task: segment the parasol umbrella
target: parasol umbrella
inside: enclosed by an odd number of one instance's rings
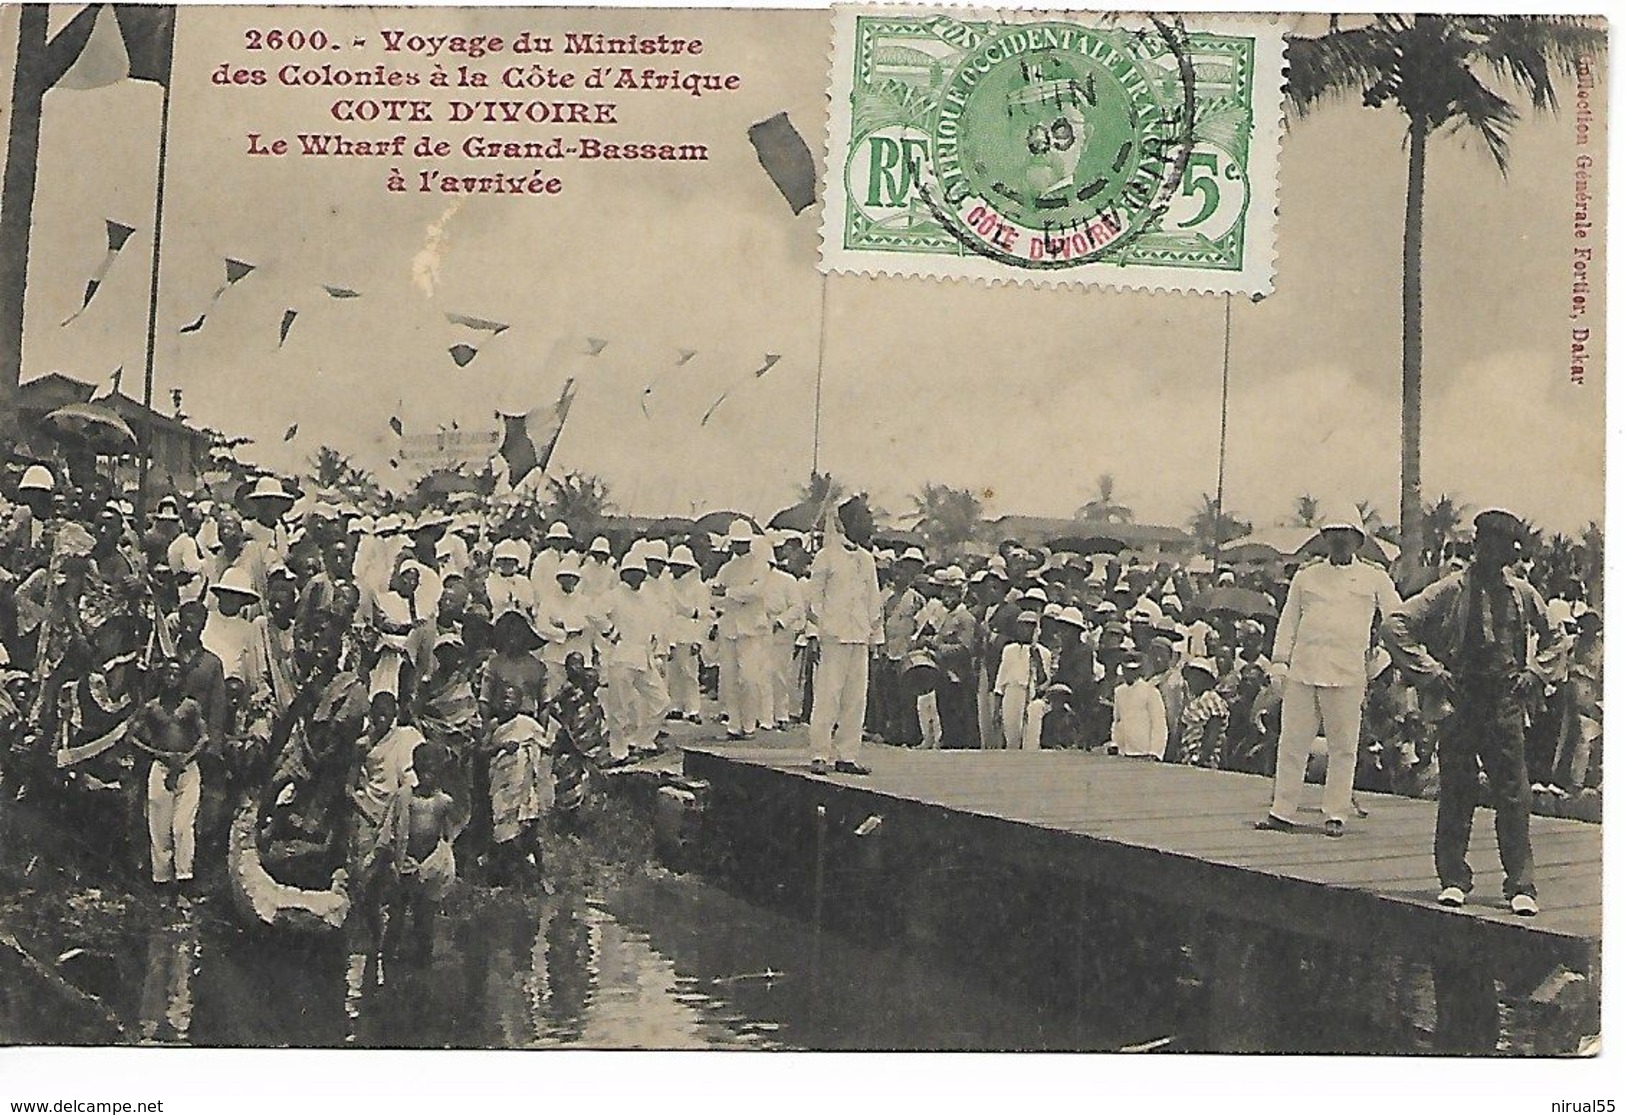
[[[795,531],[805,533],[813,531],[821,524],[820,519],[824,507],[823,500],[806,500],[780,511],[767,523],[770,529]]]
[[[882,530],[875,533],[872,540],[875,545],[900,551],[913,547],[923,550],[927,548],[927,541],[924,536],[916,532],[897,530]]]
[[[93,403],[76,403],[61,407],[47,414],[44,420],[53,436],[74,440],[98,455],[115,456],[137,449],[137,437],[127,423],[109,408]]]
[[[1245,564],[1278,561],[1285,563],[1300,563],[1308,557],[1326,554],[1324,535],[1316,527],[1289,526],[1259,529],[1220,548],[1221,559],[1233,564]],[[1384,565],[1389,565],[1397,554],[1397,548],[1374,536],[1367,536],[1359,551],[1360,556]]]
[[[751,524],[753,530],[757,529],[755,522],[750,516],[738,511],[726,510],[718,510],[699,517],[694,523],[695,530],[717,535],[726,535],[728,528],[734,521],[742,519]]]
[[[1085,536],[1071,536],[1054,539],[1046,544],[1051,552],[1072,552],[1080,555],[1103,554],[1118,554],[1128,547],[1126,542],[1107,533],[1097,533]]]
[[[1245,618],[1261,618],[1274,617],[1278,611],[1275,601],[1265,593],[1232,586],[1224,586],[1199,594],[1192,607],[1203,612],[1226,612]]]

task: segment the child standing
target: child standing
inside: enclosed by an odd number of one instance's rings
[[[1198,658],[1187,662],[1183,669],[1187,696],[1181,715],[1181,744],[1180,761],[1186,764],[1213,767],[1218,765],[1219,753],[1229,718],[1229,706],[1218,689],[1218,668],[1210,659]]]
[[[498,886],[540,869],[539,821],[552,806],[554,795],[551,747],[557,728],[550,716],[545,724],[522,710],[522,699],[517,687],[505,686],[497,695],[487,743],[493,847],[491,857]]]
[[[399,794],[394,832],[394,871],[398,882],[389,918],[387,950],[398,954],[408,920],[412,922],[411,955],[422,960],[432,955],[434,919],[440,903],[455,882],[456,868],[452,842],[457,834],[458,811],[451,795],[441,788],[448,754],[436,744],[422,743],[413,750],[413,766],[417,776],[416,784]]]
[[[1003,649],[994,688],[1006,749],[1039,749],[1045,705],[1040,695],[1048,688],[1051,671],[1051,651],[1033,640],[1038,624],[1038,614],[1028,611],[1021,614],[1014,623],[1015,637]]]
[[[1138,651],[1128,651],[1120,663],[1121,681],[1113,693],[1112,747],[1119,755],[1161,760],[1166,749],[1168,732],[1166,710],[1161,692],[1143,673],[1144,660]]]
[[[169,657],[157,664],[158,694],[136,713],[127,736],[134,748],[152,757],[147,780],[147,818],[150,842],[152,879],[168,904],[172,890],[182,891],[175,900],[183,906],[189,904],[195,846],[195,829],[200,793],[200,774],[196,759],[208,741],[204,719],[197,701],[183,695],[183,671],[180,661]]]

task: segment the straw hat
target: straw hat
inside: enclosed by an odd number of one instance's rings
[[[267,499],[285,501],[291,507],[297,497],[287,491],[281,480],[274,476],[264,475],[257,480],[252,489],[244,496],[245,500],[256,500]]]
[[[211,586],[211,591],[220,594],[229,592],[254,600],[260,599],[260,595],[251,583],[247,571],[237,566],[232,566],[225,571],[218,582]]]
[[[18,484],[19,491],[39,491],[50,492],[55,490],[55,484],[53,474],[46,466],[39,464],[29,465],[24,472]]]

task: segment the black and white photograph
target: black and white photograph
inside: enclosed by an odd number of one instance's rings
[[[1601,15],[1147,12],[911,5],[762,8],[221,6],[100,3],[0,7],[0,1045],[0,1096],[16,1111],[191,1111],[73,1104],[159,1097],[62,1069],[111,1047],[158,1065],[176,1049],[343,1050],[324,1072],[367,1072],[384,1050],[613,1050],[629,1075],[654,1051],[1013,1054],[978,1064],[1141,1073],[1153,1091],[1205,1054],[1335,1056],[1316,1084],[1337,1111],[1386,1066],[1422,1065],[1491,1087],[1482,1059],[1587,1074],[1526,1108],[1606,1100],[1591,1072],[1602,1052],[1607,22]],[[839,1075],[845,1060],[744,1057],[684,1063]],[[1253,1095],[1306,1098],[1265,1061],[1230,1057]],[[218,1094],[296,1086],[277,1055]],[[490,1054],[502,1070],[546,1080],[559,1055]],[[439,1088],[438,1053],[408,1071]]]

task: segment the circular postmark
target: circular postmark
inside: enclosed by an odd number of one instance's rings
[[[1002,263],[1036,270],[1074,267],[1104,259],[1156,224],[1177,188],[1193,143],[1194,79],[1180,26],[1152,20],[1154,30],[1098,29],[1058,21],[1007,25],[981,39],[962,59],[948,81],[929,126],[917,181],[922,199],[942,228],[972,251]]]

